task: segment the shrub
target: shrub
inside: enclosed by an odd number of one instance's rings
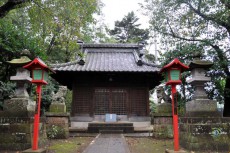
[[[0,81],[0,110],[3,110],[3,103],[5,99],[7,99],[11,98],[14,94],[14,90],[16,85],[14,84],[16,83],[9,82],[3,83],[5,82]]]

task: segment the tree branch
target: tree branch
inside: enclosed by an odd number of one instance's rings
[[[229,34],[230,32],[230,25],[227,23],[223,21],[218,18],[212,17],[207,15],[203,13],[198,9],[195,9],[189,2],[185,1],[183,2],[188,5],[191,10],[204,19],[210,21],[212,21],[218,24],[219,25],[220,25],[226,28],[228,32]]]
[[[175,34],[169,22],[169,21],[168,17],[166,20],[171,32],[173,37],[175,36]]]
[[[224,69],[224,73],[225,72],[227,76],[230,76],[230,72],[228,68],[228,59],[225,55],[224,57],[225,53],[224,51],[223,53],[223,49],[222,51],[219,46],[215,45],[212,44],[209,40],[201,39],[189,38],[185,38],[175,34],[175,33],[172,29],[170,25],[169,25],[170,29],[171,33],[161,32],[162,33],[165,35],[168,35],[181,40],[190,41],[195,41],[202,42],[210,46],[217,52],[219,58],[219,62],[220,61],[222,62],[220,63]],[[169,23],[167,19],[167,21],[168,25]]]
[[[56,34],[54,34],[51,40],[47,49],[47,55],[50,55],[51,54],[51,50],[54,45],[56,38]]]
[[[171,26],[167,17],[167,23],[170,29],[170,32],[172,33],[160,32],[164,34],[164,35],[168,35],[171,36],[175,38],[177,38],[181,40],[190,41],[196,41],[203,42],[207,42],[207,40],[199,39],[195,39],[194,37],[192,38],[188,38],[182,37],[178,35],[176,35]]]
[[[230,1],[228,0],[220,0],[220,1],[226,8],[230,9]]]
[[[200,11],[201,5],[201,0],[199,0],[198,9],[198,11]]]
[[[216,45],[210,44],[211,47],[216,50],[217,53],[219,58],[220,63],[224,69],[224,73],[225,72],[227,76],[230,76],[230,72],[228,66],[228,62],[226,61],[228,61],[226,57],[224,56],[223,52],[220,48],[220,47]]]
[[[10,11],[16,8],[16,7],[20,7],[22,3],[23,4],[30,1],[32,0],[8,0],[6,3],[1,6],[0,7],[0,18],[2,18],[6,16],[9,12]]]

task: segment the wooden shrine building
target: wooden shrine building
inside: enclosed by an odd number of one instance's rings
[[[71,115],[72,117],[77,116],[87,116],[93,118],[97,116],[108,114],[116,114],[122,116],[127,119],[133,116],[140,116],[144,117],[148,116],[150,112],[149,105],[149,90],[154,88],[162,79],[159,73],[160,68],[153,64],[146,62],[143,55],[143,46],[136,44],[82,44],[81,48],[82,52],[81,56],[76,56],[76,61],[60,64],[55,64],[51,67],[57,72],[52,77],[56,79],[61,84],[66,86],[73,91],[73,97]]]

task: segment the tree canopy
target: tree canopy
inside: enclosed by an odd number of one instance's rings
[[[83,32],[89,24],[94,24],[93,14],[99,12],[99,1],[95,0],[86,0],[82,1],[78,0],[36,0],[32,1],[24,0],[6,0],[0,2],[0,45],[1,53],[0,51],[1,71],[0,80],[6,80],[10,72],[9,66],[4,62],[18,57],[23,49],[27,49],[31,51],[32,57],[39,56],[49,63],[58,62],[67,62],[74,58],[75,51],[79,49],[77,42],[78,39],[84,39]]]
[[[115,28],[112,30],[110,30],[110,35],[114,36],[117,41],[121,43],[136,43],[141,41],[146,43],[148,42],[146,42],[149,37],[149,31],[146,29],[141,29],[139,28],[140,24],[137,23],[139,19],[134,13],[135,12],[131,12],[129,13],[120,21],[115,21]]]
[[[211,60],[215,63],[210,72],[216,87],[221,83],[224,78],[225,84],[224,91],[222,95],[224,99],[225,106],[224,107],[224,116],[230,116],[230,73],[229,68],[230,62],[230,45],[229,41],[230,29],[230,1],[222,0],[212,1],[214,0],[159,0],[153,1],[149,0],[145,0],[143,7],[151,17],[152,30],[159,33],[162,37],[161,41],[165,47],[163,48],[168,56],[168,60],[170,60],[176,56],[177,56],[184,60],[192,60],[192,53],[197,52],[202,52],[203,58]],[[219,94],[221,89],[217,88],[219,92]]]

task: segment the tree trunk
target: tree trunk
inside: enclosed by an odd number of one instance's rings
[[[220,46],[210,44],[210,46],[211,46],[216,50],[218,58],[219,58],[219,62],[221,66],[223,69],[223,70],[227,76],[226,79],[226,83],[224,91],[224,107],[223,116],[226,117],[230,117],[230,72],[228,66],[228,60],[224,53],[223,52],[219,47]]]
[[[226,117],[230,117],[230,77],[229,75],[226,79],[226,83],[224,95],[224,105],[223,116]]]

